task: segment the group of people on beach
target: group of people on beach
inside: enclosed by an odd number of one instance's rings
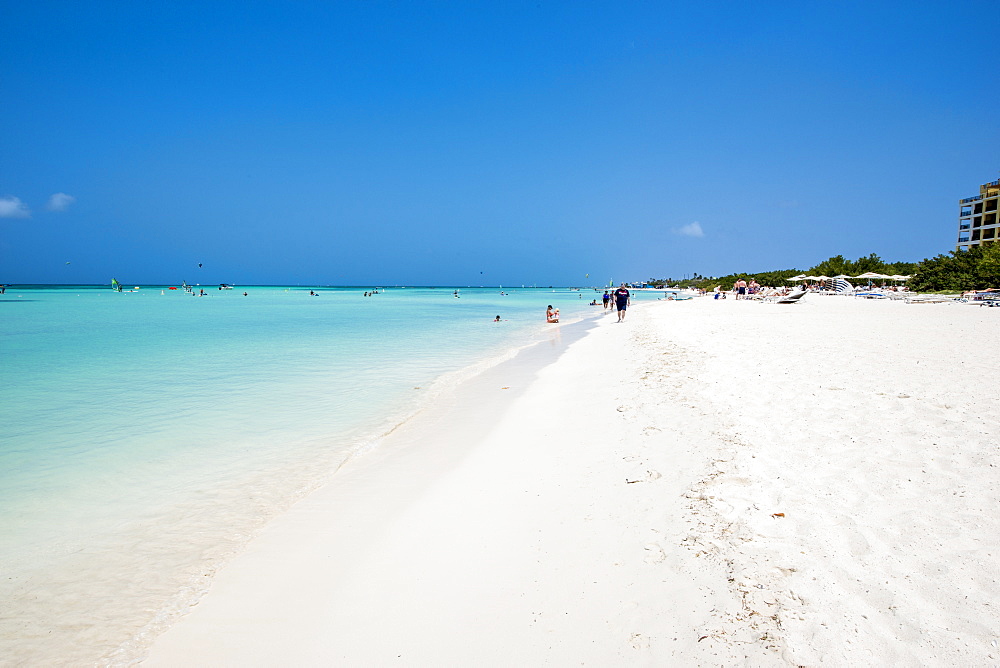
[[[735,299],[746,299],[750,295],[756,294],[761,288],[760,284],[752,279],[749,283],[745,280],[741,278],[734,283],[733,292],[737,293]]]
[[[611,293],[606,289],[602,298],[604,310],[607,310],[613,299],[613,310],[616,310],[618,315],[618,323],[624,320],[626,310],[630,304],[630,293],[625,284],[623,282],[618,289]]]
[[[608,310],[610,305],[613,311],[617,311],[618,317],[617,323],[624,320],[626,311],[630,303],[630,293],[625,284],[623,283],[613,292],[605,291],[602,298],[604,310]],[[546,319],[547,323],[559,323],[559,309],[550,304],[546,310]],[[597,305],[597,301],[593,300],[590,305]]]

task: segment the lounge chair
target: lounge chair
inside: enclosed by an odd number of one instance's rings
[[[797,303],[806,294],[806,291],[799,292],[783,296],[776,295],[772,297],[769,297],[764,300],[770,303],[786,304]]]
[[[948,303],[954,303],[956,300],[949,298],[930,295],[916,295],[906,299],[906,304],[916,304],[921,303],[925,304]]]

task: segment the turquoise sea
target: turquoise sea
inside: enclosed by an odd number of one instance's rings
[[[105,286],[12,286],[0,298],[0,378],[4,392],[0,423],[0,602],[0,665],[128,663],[148,640],[204,591],[213,573],[269,519],[331,476],[350,457],[378,445],[380,436],[408,418],[439,389],[542,339],[546,304],[559,306],[565,323],[603,314],[588,302],[601,294],[591,289],[474,288],[436,288],[388,288],[366,298],[366,288],[294,287],[205,287],[205,297],[156,285],[118,294]],[[654,300],[658,293],[635,296]]]

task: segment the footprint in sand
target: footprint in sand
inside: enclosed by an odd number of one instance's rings
[[[654,564],[663,562],[666,558],[666,554],[662,547],[655,543],[651,543],[644,546],[644,548],[648,553],[644,560],[647,563]]]

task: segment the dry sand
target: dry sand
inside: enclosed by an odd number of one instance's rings
[[[537,357],[548,346],[481,375],[392,435],[378,450],[360,458],[270,526],[217,577],[210,594],[154,643],[145,666],[405,665],[409,666],[732,665],[992,665],[1000,661],[1000,527],[996,341],[1000,310],[957,305],[920,305],[810,296],[795,306],[705,299],[639,304],[620,325],[609,315],[540,370]]]

